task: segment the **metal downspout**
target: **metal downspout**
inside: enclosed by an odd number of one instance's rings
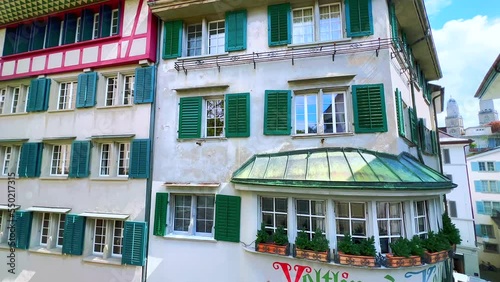
[[[147,239],[145,249],[146,264],[142,268],[142,281],[146,282],[147,280],[148,252],[149,248],[149,233],[151,229],[150,223],[151,203],[151,199],[153,180],[154,154],[153,155],[154,150],[155,124],[155,119],[157,90],[158,73],[157,71],[159,63],[160,58],[161,32],[161,19],[157,18],[158,23],[157,34],[157,45],[156,60],[154,64],[156,73],[155,78],[154,85],[155,89],[153,102],[151,103],[150,122],[149,136],[150,138],[150,165],[149,178],[147,179],[146,186],[145,214],[145,221],[148,227]]]

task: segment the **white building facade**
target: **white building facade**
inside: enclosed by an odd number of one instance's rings
[[[145,264],[147,225],[147,184],[150,173],[150,121],[154,96],[154,62],[156,58],[156,22],[144,0],[95,1],[21,1],[0,4],[2,12],[0,27],[0,155],[1,162],[0,185],[6,189],[0,195],[0,277],[12,281],[141,281]]]
[[[478,249],[476,241],[472,200],[471,192],[469,190],[469,183],[467,165],[466,153],[473,140],[453,137],[440,131],[440,142],[443,170],[443,174],[459,186],[446,195],[448,214],[457,228],[460,230],[460,234],[462,241],[456,248],[456,253],[454,257],[455,269],[459,272],[472,276],[479,275]]]
[[[340,265],[336,258],[336,244],[346,233],[360,239],[374,236],[377,251],[382,257],[390,251],[388,243],[400,237],[425,236],[428,232],[439,229],[444,197],[455,185],[437,172],[439,165],[433,103],[439,103],[440,89],[430,87],[427,81],[440,78],[441,74],[431,35],[426,37],[429,28],[423,1],[281,1],[254,2],[246,1],[160,1],[150,1],[152,12],[162,19],[161,59],[158,65],[157,103],[154,150],[154,167],[151,216],[155,220],[150,232],[148,260],[148,281],[178,280],[183,281],[340,281],[344,279],[359,281],[417,281],[445,278],[449,270],[448,261],[394,269],[382,266],[363,268]],[[262,222],[270,233],[284,226],[292,249],[298,231],[304,229],[309,235],[319,228],[329,240],[331,261],[326,263],[287,256],[271,255],[254,251],[254,241]]]
[[[469,156],[467,160],[470,178],[470,184],[474,206],[476,233],[479,249],[479,262],[489,263],[499,268],[500,250],[499,246],[500,242],[500,183],[499,179],[500,173],[500,149],[498,148],[489,151]]]

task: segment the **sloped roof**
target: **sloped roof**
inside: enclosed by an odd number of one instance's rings
[[[261,154],[255,155],[234,173],[231,181],[234,183],[273,186],[318,188],[392,189],[418,189],[422,190],[435,189],[450,189],[456,187],[449,179],[433,169],[421,163],[411,155],[403,152],[399,156],[390,154],[355,148],[345,148],[335,147],[333,148],[321,148],[291,151],[268,154]]]
[[[99,2],[103,2],[105,0],[4,0],[0,2],[0,26],[29,19],[37,18],[48,15],[52,13],[63,11]]]

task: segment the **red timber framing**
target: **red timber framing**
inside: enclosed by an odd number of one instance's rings
[[[108,4],[112,7],[118,7],[118,20],[119,24],[117,33],[98,38],[78,41],[51,47],[29,51],[24,51],[0,57],[0,81],[26,77],[80,70],[87,68],[95,68],[118,65],[136,62],[143,60],[155,61],[157,44],[157,22],[144,0],[113,0],[100,3],[75,10],[71,10],[49,16],[53,18],[58,17],[64,20],[64,16],[70,13],[81,14],[84,18],[84,11],[93,11],[98,14],[100,5]],[[34,20],[47,22],[50,18],[47,16]],[[20,25],[18,24],[2,27],[6,29]],[[0,39],[0,43],[5,45],[3,41],[7,40],[6,35],[4,40]],[[136,5],[131,5],[127,2],[135,2]]]

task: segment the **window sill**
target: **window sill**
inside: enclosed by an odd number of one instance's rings
[[[100,110],[103,109],[111,109],[128,108],[132,108],[133,106],[133,104],[128,104],[130,105],[121,105],[105,106],[98,106],[95,108]]]
[[[192,236],[188,235],[172,234],[168,234],[162,237],[166,239],[181,240],[192,241],[203,242],[207,242],[216,243],[217,241],[212,237]]]
[[[62,113],[69,112],[73,112],[76,110],[74,109],[62,109],[60,110],[50,110],[46,112],[49,113]]]
[[[8,243],[0,243],[0,250],[2,249],[9,250],[11,249],[11,245],[10,247]],[[16,250],[18,249],[14,246],[13,248]]]
[[[102,176],[104,177],[91,177],[90,180],[93,181],[127,181],[129,180],[128,176],[120,177],[106,177]]]
[[[28,250],[29,252],[36,253],[54,255],[63,255],[62,253],[62,249],[57,247],[55,248],[49,249],[45,247],[40,246],[36,246],[29,249]]]
[[[318,138],[322,138],[337,137],[350,136],[354,136],[354,133],[352,132],[345,132],[347,133],[342,133],[326,134],[322,134],[298,135],[291,135],[292,139],[299,139]]]
[[[197,144],[201,146],[203,142],[209,142],[222,141],[226,141],[229,139],[225,137],[214,137],[212,138],[189,138],[191,139],[183,138],[177,138],[177,141],[182,142],[196,141]]]
[[[65,176],[45,176],[38,178],[41,180],[68,180],[68,176],[67,175]]]
[[[288,44],[287,47],[290,48],[299,48],[303,47],[306,48],[311,47],[322,46],[331,45],[335,43],[346,42],[348,42],[352,40],[351,38],[342,38],[342,39],[327,41],[320,41],[308,43],[292,44]]]
[[[14,177],[10,177],[7,175],[0,175],[0,180],[10,180],[8,181],[16,180],[20,179],[18,173],[17,175],[16,173]]]
[[[105,259],[101,257],[93,255],[83,258],[83,260],[84,262],[95,263],[111,265],[122,265],[121,260],[120,258],[112,257]]]
[[[216,54],[210,54],[195,56],[191,56],[179,57],[176,59],[180,61],[185,60],[200,60],[219,57],[224,57],[229,55],[228,51],[224,53]]]
[[[30,113],[26,112],[20,112],[18,113],[10,113],[0,114],[0,117],[10,116],[14,116],[27,115]]]

